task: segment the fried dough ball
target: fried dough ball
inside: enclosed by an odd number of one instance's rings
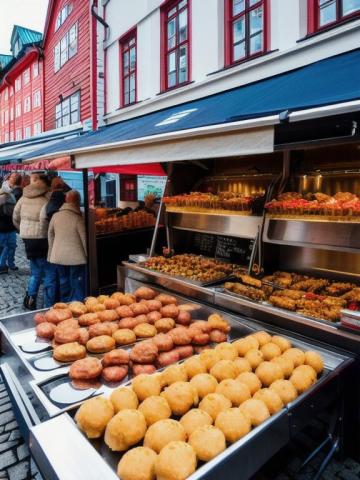
[[[94,313],[96,313],[107,310],[106,309],[106,307],[101,303],[91,303],[91,304],[87,306],[89,312]]]
[[[154,325],[156,329],[159,333],[166,333],[173,329],[175,327],[175,323],[174,319],[168,318],[162,318],[159,320],[155,321]]]
[[[162,316],[160,312],[156,311],[150,311],[149,315],[148,313],[147,316],[147,322],[150,324],[154,325],[155,323],[156,322],[162,318]]]
[[[118,323],[118,328],[121,329],[133,330],[133,329],[138,323],[135,317],[128,317],[124,318],[121,318],[119,322]]]
[[[97,298],[98,303],[104,304],[102,303],[104,303],[106,299],[110,298],[109,295],[99,295]]]
[[[190,344],[192,340],[191,335],[190,335],[185,327],[178,327],[173,329],[169,332],[169,334],[173,341],[174,345],[188,345]]]
[[[102,373],[102,377],[106,382],[113,383],[117,382],[116,383],[120,382],[127,376],[128,372],[128,366],[126,365],[122,365],[120,366],[111,366],[103,368]]]
[[[34,319],[35,325],[38,325],[42,323],[47,322],[46,318],[45,319],[45,315],[38,313],[34,315]],[[48,322],[49,323],[54,323],[52,322]]]
[[[146,340],[136,344],[132,349],[130,354],[130,358],[134,363],[149,364],[154,363],[157,357],[158,353],[158,349],[156,345],[150,340]]]
[[[133,409],[124,409],[117,413],[109,422],[105,431],[104,441],[109,448],[114,451],[122,451],[126,450],[131,446],[137,443],[144,438],[146,431],[146,423],[144,415],[140,411]]]
[[[158,333],[160,334],[155,335],[152,340],[153,342],[157,347],[159,352],[166,352],[172,350],[173,346],[173,342],[171,336],[167,334],[162,333]]]
[[[227,338],[227,334],[217,329],[215,329],[211,331],[209,335],[210,337],[210,341],[215,343],[219,343],[226,342]]]
[[[51,309],[45,313],[45,320],[48,322],[52,323],[57,324],[65,320],[72,318],[72,312],[67,308],[65,309]]]
[[[118,318],[119,318],[117,313],[116,310],[106,310],[102,311],[99,311],[97,315],[101,322],[112,322],[118,320]]]
[[[179,354],[179,358],[182,359],[187,358],[192,356],[194,352],[194,347],[191,345],[186,345],[182,346],[179,346],[175,347],[175,351]]]
[[[231,378],[233,379],[237,376],[237,371],[235,366],[231,360],[221,360],[215,364],[210,370],[210,374],[214,376],[217,380],[221,382],[222,380]]]
[[[156,328],[152,325],[145,323],[143,323],[136,326],[133,331],[138,338],[150,338],[155,336],[157,332]]]
[[[282,400],[278,393],[273,389],[268,388],[264,388],[256,392],[253,398],[256,399],[261,400],[265,403],[268,408],[271,415],[272,415],[276,413],[283,408],[284,405]]]
[[[172,304],[177,305],[177,299],[173,296],[165,294],[160,294],[154,298],[158,301],[164,306]]]
[[[251,431],[251,423],[249,417],[243,413],[237,408],[230,408],[221,412],[220,412],[215,421],[215,426],[222,431],[225,436],[227,442],[231,443],[235,442],[244,436]]]
[[[244,357],[249,350],[255,349],[259,349],[259,343],[257,339],[253,336],[248,336],[243,338],[242,338],[233,342],[233,344],[236,348],[240,357]]]
[[[88,380],[96,378],[100,375],[102,371],[102,367],[101,362],[96,358],[89,357],[82,359],[78,360],[73,363],[70,368],[69,373],[70,378],[78,380]]]
[[[156,372],[156,368],[154,365],[150,364],[132,364],[132,369],[133,375],[134,377],[139,375],[142,374],[152,374]]]
[[[150,448],[156,452],[156,453],[160,453],[162,449],[172,441],[186,441],[186,432],[184,428],[181,423],[175,420],[171,419],[163,419],[151,425],[148,429],[145,436],[144,441],[144,446]]]
[[[238,357],[238,353],[236,348],[233,344],[225,342],[219,344],[215,347],[215,351],[218,351],[222,360],[234,360]]]
[[[205,425],[195,430],[190,436],[188,442],[194,449],[199,460],[205,461],[209,461],[224,451],[226,447],[226,443],[225,436],[222,431],[218,428],[212,425]]]
[[[289,380],[295,387],[298,393],[302,393],[311,387],[316,381],[317,376],[316,372],[313,368],[308,365],[301,365],[296,367],[293,372]]]
[[[163,306],[160,310],[160,314],[161,313],[163,318],[171,318],[176,319],[178,316],[180,312],[179,308],[175,305],[173,304],[169,304],[171,305],[167,305]]]
[[[292,373],[294,369],[294,364],[291,358],[281,355],[280,357],[276,357],[271,360],[271,362],[275,363],[280,366],[283,372],[285,378],[289,378]]]
[[[136,335],[132,330],[128,329],[120,329],[116,331],[112,334],[112,335],[117,345],[126,345],[134,343],[136,340]]]
[[[298,394],[296,389],[292,383],[288,380],[277,380],[272,384],[270,385],[270,389],[275,391],[280,397],[284,404],[285,405],[293,401],[297,398]]]
[[[69,304],[68,307],[74,317],[78,317],[82,315],[87,313],[87,307],[83,303],[78,301],[74,301]]]
[[[225,333],[229,332],[231,328],[228,322],[220,315],[215,313],[215,314],[210,315],[208,318],[208,323],[211,328],[212,329],[216,329],[221,331]]]
[[[176,382],[185,382],[189,379],[188,378],[187,372],[185,367],[184,364],[178,364],[174,365],[170,365],[162,372],[161,377],[163,386],[164,385],[170,385]]]
[[[180,359],[179,353],[174,350],[167,352],[163,352],[158,355],[156,362],[157,366],[161,368],[161,367],[165,367],[170,365],[179,361]]]
[[[291,342],[286,338],[284,337],[275,335],[275,336],[272,337],[271,342],[277,345],[280,349],[282,353],[291,348],[292,346]]]
[[[204,364],[208,371],[218,362],[222,359],[219,352],[215,350],[207,349],[203,350],[200,354],[200,359]]]
[[[78,341],[80,344],[85,346],[89,339],[89,334],[87,329],[85,328],[79,328],[79,337]]]
[[[105,325],[109,327],[111,331],[111,335],[117,331],[119,329],[118,322],[114,321],[112,322],[105,322],[101,325]]]
[[[197,320],[190,324],[189,329],[189,330],[204,333],[210,333],[212,330],[212,328],[207,321],[203,320]]]
[[[263,360],[263,355],[261,351],[256,349],[251,349],[246,353],[245,358],[249,363],[252,369],[254,370],[260,365]]]
[[[182,426],[183,426],[185,430],[187,435],[189,436],[198,428],[205,425],[212,425],[213,421],[212,417],[206,412],[197,408],[189,410],[186,414],[181,417],[180,422]]]
[[[179,309],[179,313],[176,319],[176,322],[181,325],[187,326],[190,325],[191,321],[191,315],[189,312],[185,311],[180,311]]]
[[[220,382],[215,391],[215,392],[223,395],[230,400],[233,406],[238,406],[246,400],[251,398],[250,388],[245,384],[233,379],[226,379]]]
[[[247,385],[252,395],[261,388],[261,383],[257,375],[251,372],[244,372],[242,373],[236,377],[236,380]]]
[[[39,323],[36,327],[36,333],[38,337],[47,339],[51,340],[54,336],[56,329],[56,325],[52,323],[48,322],[41,322],[43,323]]]
[[[89,306],[94,305],[98,303],[98,301],[96,297],[87,297],[84,302],[88,309]]]
[[[239,408],[241,412],[245,415],[247,415],[250,420],[251,424],[255,427],[259,425],[271,416],[268,408],[265,403],[261,400],[255,399],[249,399],[242,403]]]
[[[123,349],[115,349],[105,354],[102,360],[102,363],[104,367],[126,365],[129,363],[129,352]]]
[[[117,472],[119,477],[123,480],[155,480],[155,464],[157,457],[156,453],[148,447],[138,447],[130,450],[123,455],[118,465]]]
[[[221,394],[217,393],[210,393],[204,397],[201,401],[199,405],[199,409],[206,411],[212,418],[214,422],[215,421],[219,413],[224,410],[231,407],[231,402],[228,398]]]
[[[194,376],[190,381],[190,383],[196,390],[200,399],[206,397],[207,395],[215,392],[218,385],[216,378],[209,374],[205,373],[201,373]]]
[[[199,399],[196,388],[188,382],[179,381],[181,382],[176,382],[167,387],[162,394],[166,399],[174,415],[183,415],[192,408],[194,404],[196,405]]]
[[[238,357],[233,362],[237,372],[237,375],[241,375],[239,374],[246,372],[251,372],[252,370],[251,366],[248,360],[244,358],[240,357]]]
[[[263,361],[257,368],[255,372],[260,381],[262,385],[267,386],[271,385],[274,381],[279,380],[284,378],[283,372],[280,366],[274,362],[268,361]]]
[[[64,309],[68,308],[68,304],[67,304],[63,302],[58,302],[54,304],[53,308],[56,309]]]
[[[116,308],[116,312],[119,318],[130,318],[135,316],[133,310],[127,305],[123,305]]]
[[[57,324],[56,329],[57,327],[57,330],[65,328],[71,328],[75,329],[79,328],[79,323],[77,319],[72,318],[63,321]]]
[[[105,430],[106,426],[114,415],[114,409],[111,402],[102,396],[98,396],[85,401],[76,412],[75,420],[80,430],[84,432],[88,438],[92,439],[95,438],[100,438]]]
[[[143,414],[146,420],[148,426],[149,426],[161,420],[171,418],[171,410],[169,405],[166,399],[162,396],[150,396],[145,399],[139,406],[138,408]]]
[[[156,293],[154,290],[148,287],[143,286],[143,287],[138,288],[134,293],[136,299],[139,300],[143,299],[147,300],[151,300],[155,298],[157,294]]]
[[[206,333],[196,333],[192,338],[192,343],[196,345],[206,345],[209,343],[210,339],[210,335]],[[190,334],[192,333],[190,332],[189,332]]]
[[[263,355],[264,360],[269,361],[274,358],[280,356],[282,352],[280,348],[277,344],[270,342],[266,344],[260,349]]]
[[[161,385],[160,381],[158,377],[154,375],[141,374],[133,379],[132,383],[132,387],[138,398],[140,402],[141,401],[145,400],[147,397],[160,395],[161,389]]]
[[[109,298],[104,301],[104,305],[107,310],[116,310],[119,306],[120,308],[120,303],[118,300],[111,298]]]
[[[98,313],[88,313],[81,315],[78,319],[78,321],[80,325],[86,327],[90,326],[94,324],[100,323],[100,320],[97,314]]]
[[[173,441],[166,445],[158,456],[155,465],[155,470],[158,480],[184,480],[190,476],[196,469],[197,462],[195,450],[188,444],[182,441]]]
[[[54,359],[60,362],[73,362],[80,359],[84,358],[86,355],[86,350],[84,346],[76,342],[61,345],[54,348],[53,355]]]
[[[115,414],[122,410],[129,409],[137,409],[139,404],[137,396],[135,392],[129,387],[120,387],[113,391],[110,397],[110,400],[114,408]]]
[[[146,304],[150,313],[154,311],[156,311],[160,312],[161,307],[162,309],[162,303],[157,300],[147,300],[145,304]]]
[[[135,316],[144,315],[148,314],[149,312],[149,310],[145,303],[134,303],[130,305],[130,309],[131,309]]]
[[[316,352],[312,351],[306,351],[305,354],[305,364],[310,366],[315,370],[317,374],[319,374],[323,371],[324,367],[324,362],[321,356],[321,355]]]
[[[89,326],[88,330],[89,334],[90,339],[91,338],[103,335],[107,335],[111,336],[112,334],[112,330],[108,322],[104,323],[97,323]]]
[[[105,353],[115,348],[115,341],[111,336],[105,335],[100,335],[102,336],[94,337],[87,342],[86,347],[89,352],[94,353]]]
[[[297,367],[305,363],[305,355],[303,351],[298,348],[291,348],[287,350],[282,354],[287,358],[290,358],[293,362],[294,363],[294,367]]]
[[[271,342],[272,340],[272,338],[270,334],[264,331],[258,331],[251,335],[258,340],[259,344],[260,348],[261,347],[267,343]]]
[[[200,355],[196,355],[185,360],[184,365],[185,368],[189,379],[193,378],[195,375],[203,373],[207,373],[207,370],[204,364],[201,360],[199,356]]]
[[[120,305],[125,305],[129,306],[137,302],[134,296],[130,294],[125,294],[115,298],[119,301]]]

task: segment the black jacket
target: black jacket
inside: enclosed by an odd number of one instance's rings
[[[65,193],[64,191],[56,190],[51,193],[50,199],[47,205],[46,210],[46,214],[49,222],[54,214],[58,212],[65,202]]]
[[[15,198],[16,202],[21,198],[23,191],[24,190],[20,187],[15,187],[12,192]]]
[[[13,224],[12,218],[13,212],[16,202],[14,195],[10,191],[4,190],[3,187],[0,191],[0,232],[3,233],[11,232],[17,230]]]
[[[48,250],[48,239],[23,239],[25,247],[26,255],[29,260],[31,260],[39,258],[47,258]]]

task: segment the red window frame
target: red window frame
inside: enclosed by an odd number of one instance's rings
[[[185,85],[191,81],[191,76],[192,72],[191,65],[191,13],[191,0],[187,0],[182,6],[183,0],[173,0],[171,1],[165,1],[161,8],[161,91],[171,90]],[[187,47],[187,78],[183,81],[179,80],[180,65],[179,58],[179,50],[185,46]],[[169,85],[168,77],[169,73],[168,64],[168,56],[175,51],[176,59],[176,68],[175,72],[176,78],[174,85]],[[179,15],[187,9],[187,38],[181,42],[179,39]],[[174,18],[176,23],[175,34],[175,45],[169,48],[168,43],[168,25]],[[169,15],[172,10],[175,10],[173,14]]]
[[[136,202],[137,200],[137,176],[135,175],[120,175],[120,201],[127,201]]]
[[[135,28],[125,34],[120,40],[120,107],[126,107],[135,104],[137,101],[137,29]],[[132,90],[130,90],[130,79],[133,74],[135,76],[134,93],[134,99],[130,102],[130,94]],[[130,51],[135,48],[135,64],[132,69],[130,62]],[[124,55],[128,53],[129,59],[129,68],[127,73],[125,73],[125,68]],[[128,78],[129,82],[129,101],[126,100],[125,85]]]
[[[244,10],[238,14],[233,15],[233,10],[234,0],[225,0],[225,65],[228,66],[235,65],[262,55],[268,51],[270,43],[270,7],[269,0],[260,0],[256,1],[252,4],[250,4],[250,0],[244,0]],[[250,15],[252,11],[261,7],[263,8],[263,25],[262,30],[263,36],[262,49],[254,53],[250,53],[250,41],[251,37],[256,35],[250,35]],[[238,59],[234,59],[234,40],[233,27],[241,18],[245,18],[245,55]]]
[[[320,25],[320,0],[308,0],[308,33],[310,34],[330,29],[334,27],[347,21],[360,16],[360,9],[345,15],[342,14],[342,9],[344,0],[335,0],[336,6],[336,19],[333,21],[323,25]],[[324,0],[324,4],[331,4],[333,0]]]

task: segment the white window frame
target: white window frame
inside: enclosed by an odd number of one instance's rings
[[[4,91],[4,101],[7,101],[8,99],[8,89],[7,87]]]
[[[38,90],[34,92],[33,97],[33,109],[41,106],[41,94],[40,90]]]
[[[15,118],[19,118],[21,115],[22,110],[21,107],[21,102],[18,102],[15,107]]]
[[[26,128],[25,126],[24,133],[24,139],[27,139],[31,137],[31,126],[27,126]]]
[[[62,102],[58,103],[55,108],[55,118],[56,128],[59,128],[80,122],[81,106],[80,90],[70,96],[63,99]]]
[[[5,110],[4,113],[4,124],[7,124],[9,121],[9,110]]]
[[[71,14],[73,7],[72,3],[69,3],[66,5],[60,10],[56,19],[55,28],[55,32],[59,29],[62,24],[64,24],[64,23],[70,14]]]
[[[20,128],[16,130],[16,141],[18,141],[22,140],[22,129]]]
[[[5,132],[4,139],[4,143],[8,143],[9,141],[9,132]]]
[[[78,22],[76,22],[66,33],[61,39],[54,47],[54,68],[55,72],[59,71],[73,56],[75,56],[78,50]]]
[[[41,121],[40,121],[33,123],[33,132],[34,136],[38,135],[42,133],[42,128]]]
[[[38,61],[35,61],[32,67],[32,70],[33,78],[36,78],[39,74],[39,65]]]
[[[25,70],[23,74],[23,84],[26,85],[29,83],[30,83],[30,68],[29,68]]]
[[[10,133],[10,142],[13,142],[14,140],[14,133],[12,130]]]
[[[24,105],[23,109],[24,113],[29,113],[31,110],[31,99],[30,95],[24,98]]]
[[[11,107],[10,110],[10,121],[13,121],[14,119],[14,107]]]
[[[21,90],[21,84],[22,84],[21,80],[21,76],[20,75],[17,79],[16,77],[15,84],[15,92],[17,92]]]

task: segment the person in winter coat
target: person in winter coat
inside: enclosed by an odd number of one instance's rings
[[[70,190],[66,195],[65,203],[58,212],[53,215],[49,227],[48,236],[49,242],[48,261],[56,266],[60,281],[60,302],[82,301],[85,296],[87,254],[85,224],[80,208],[80,193],[74,190]]]
[[[12,192],[12,188],[10,187],[9,182],[3,182],[2,188],[0,190],[0,245],[1,249],[0,264],[0,274],[4,274],[8,273],[8,270],[19,270],[15,265],[16,235],[16,229],[13,224],[12,219],[14,208],[15,208],[16,200]]]
[[[21,198],[23,189],[22,187],[22,183],[23,179],[21,175],[19,173],[13,172],[9,178],[9,183],[10,187],[14,190],[12,192],[16,200],[16,202]]]
[[[47,234],[48,230],[48,222],[41,218],[41,212],[48,202],[48,192],[50,184],[48,177],[45,175],[31,175],[30,184],[23,189],[23,195],[16,205],[13,214],[13,222],[25,244],[25,249],[27,257],[30,261],[30,276],[28,284],[28,290],[24,299],[24,307],[32,310],[36,310],[36,304],[39,288],[44,279],[44,301],[45,307],[49,307],[54,303],[54,299],[51,294],[52,291],[51,284],[53,272],[52,266],[48,264],[47,260],[48,246]]]
[[[54,214],[60,209],[65,202],[65,194],[72,189],[65,183],[61,177],[56,177],[52,179],[51,186],[51,194],[50,199],[46,207],[46,215],[49,222]]]

